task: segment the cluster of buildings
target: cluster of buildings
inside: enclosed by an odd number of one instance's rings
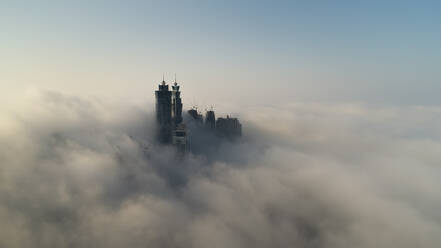
[[[188,141],[191,137],[191,135],[188,131],[182,115],[183,106],[181,96],[180,88],[175,79],[175,81],[170,90],[169,85],[163,80],[159,85],[158,90],[155,91],[156,103],[157,137],[158,141],[163,144],[171,144],[176,146],[181,151],[185,151],[191,149]],[[206,111],[205,118],[195,109],[191,109],[187,112],[190,117],[189,121],[195,122],[199,126],[205,130],[213,133],[218,137],[233,140],[242,135],[242,127],[238,119],[229,117],[216,119],[214,110]]]

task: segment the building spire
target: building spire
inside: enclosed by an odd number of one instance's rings
[[[175,76],[175,80],[174,84],[177,85],[176,73],[173,75]]]

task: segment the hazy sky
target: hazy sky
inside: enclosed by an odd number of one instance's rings
[[[388,248],[441,247],[441,57],[441,1],[207,1],[160,1],[28,0],[0,1],[0,247],[134,247],[249,247]],[[223,141],[187,122],[187,141],[191,152],[177,160],[173,147],[157,145],[154,139],[153,93],[164,74],[170,83],[175,72],[182,85],[184,107],[215,105],[217,118],[226,112],[238,115],[243,126],[243,137],[236,142]]]
[[[329,1],[18,1],[0,1],[0,94],[11,97],[33,87],[64,92],[69,94],[108,97],[137,102],[152,101],[153,93],[164,72],[168,81],[172,81],[175,72],[182,86],[185,105],[235,104],[268,105],[300,101],[361,102],[400,105],[441,104],[441,73],[440,69],[441,55],[441,5],[438,1]]]

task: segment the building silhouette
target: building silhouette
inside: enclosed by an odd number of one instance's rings
[[[180,151],[185,151],[191,149],[188,145],[190,137],[186,125],[183,121],[182,113],[183,107],[180,88],[175,77],[175,81],[170,90],[164,79],[159,85],[157,90],[155,91],[156,101],[156,106],[157,140],[162,144],[167,144],[174,145]],[[226,138],[230,140],[233,140],[242,135],[242,126],[237,118],[231,118],[227,114],[227,118],[220,118],[216,119],[214,110],[210,110],[206,112],[205,119],[194,107],[187,112],[191,119],[196,125],[201,133],[210,132],[221,138]]]
[[[174,125],[177,125],[181,123],[182,121],[182,107],[183,107],[179,89],[180,87],[177,83],[175,78],[174,86],[173,84],[172,89],[172,99],[171,97],[172,105],[172,110],[171,115],[172,113],[172,118]]]
[[[234,139],[241,136],[242,134],[242,126],[237,118],[230,118],[227,114],[227,118],[218,118],[216,121],[216,133],[218,136],[230,139]]]
[[[216,126],[215,112],[212,110],[210,110],[206,112],[205,119],[205,127],[210,130],[215,130]]]
[[[203,116],[198,112],[196,108],[189,109],[187,113],[192,117],[194,121],[196,121],[197,124],[202,125],[203,123]]]
[[[157,138],[160,143],[166,144],[171,142],[172,121],[172,117],[171,92],[170,93],[169,88],[164,79],[159,85],[158,90],[155,91],[156,103],[156,107],[157,133]]]

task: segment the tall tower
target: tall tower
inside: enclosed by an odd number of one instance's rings
[[[180,87],[176,81],[176,74],[175,79],[174,85],[172,85],[171,100],[171,104],[172,110],[171,108],[172,123],[173,127],[172,128],[172,144],[176,147],[179,152],[185,152],[187,148],[187,136],[186,127],[184,123],[182,123],[182,101],[180,95],[181,92],[179,91]]]
[[[242,126],[238,119],[236,118],[230,118],[227,114],[227,118],[218,118],[216,121],[216,132],[220,137],[224,137],[233,140],[241,136],[242,134]]]
[[[210,110],[206,112],[205,119],[205,127],[208,129],[214,130],[216,126],[216,122],[215,113],[213,110]]]
[[[176,77],[175,76],[175,81],[173,86],[172,87],[172,112],[171,112],[173,124],[176,126],[182,122],[182,101],[180,96],[180,92],[179,90],[180,86],[178,85],[176,81]]]
[[[158,140],[162,143],[171,143],[172,126],[171,101],[171,91],[169,91],[169,88],[164,79],[159,86],[159,90],[155,91],[156,101],[156,108],[157,130],[157,136]]]

